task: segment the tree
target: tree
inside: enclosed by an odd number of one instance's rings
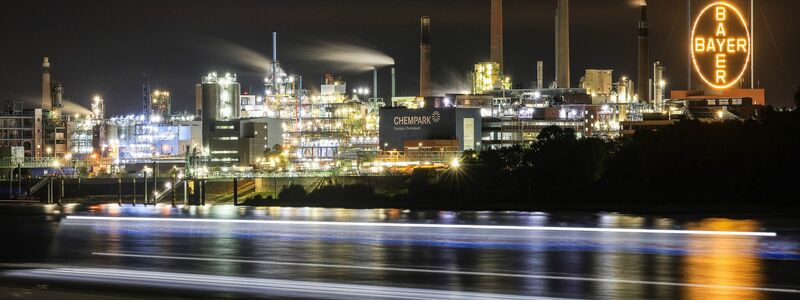
[[[795,94],[794,97],[795,107],[796,109],[800,108],[800,86],[798,86],[798,90]]]

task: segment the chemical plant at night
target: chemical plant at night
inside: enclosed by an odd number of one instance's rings
[[[0,53],[0,167],[0,299],[478,299],[482,300],[603,299],[800,299],[800,205],[795,188],[800,179],[800,12],[800,0],[531,0],[255,1],[28,0],[3,3]]]
[[[638,27],[638,73],[631,77],[614,73],[613,69],[586,69],[578,84],[570,82],[569,0],[558,0],[554,76],[545,75],[545,62],[536,62],[536,81],[529,84],[514,82],[512,74],[504,73],[502,0],[491,0],[490,60],[476,62],[468,77],[470,90],[435,95],[431,88],[431,59],[437,48],[430,41],[435,20],[423,15],[420,22],[418,95],[395,95],[395,66],[373,67],[373,88],[349,89],[345,79],[333,74],[324,74],[322,85],[313,89],[303,85],[303,75],[287,73],[288,66],[279,64],[277,32],[272,32],[272,64],[265,70],[263,87],[252,94],[243,93],[236,74],[211,72],[199,77],[195,89],[195,111],[174,111],[170,90],[152,90],[148,81],[142,85],[141,110],[124,116],[106,116],[103,95],[93,97],[90,114],[65,114],[62,99],[67,88],[51,78],[51,69],[57,69],[46,56],[43,61],[41,107],[24,108],[21,101],[8,101],[0,118],[5,126],[0,141],[3,151],[2,165],[10,179],[20,179],[25,169],[27,177],[147,177],[158,176],[158,172],[172,172],[178,183],[193,179],[323,177],[411,174],[415,169],[445,169],[457,166],[464,152],[534,143],[541,130],[550,126],[573,129],[578,137],[613,138],[640,130],[655,130],[686,118],[712,122],[756,117],[765,104],[764,89],[745,89],[744,70],[752,63],[749,25],[734,18],[739,13],[734,6],[711,5],[698,17],[690,34],[699,36],[691,57],[696,71],[690,75],[701,88],[670,89],[663,64],[649,59],[649,37],[646,5],[641,5]],[[707,44],[699,32],[719,30],[716,24],[730,27],[721,34],[738,35],[731,39],[727,60],[702,63],[719,45],[710,38]],[[391,72],[391,99],[378,98],[378,76]],[[712,18],[709,8],[730,16],[725,22]],[[708,76],[703,68],[708,65],[737,71],[715,70]],[[703,82],[716,89],[702,89]]]

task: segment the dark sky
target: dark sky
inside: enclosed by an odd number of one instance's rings
[[[433,79],[437,87],[455,89],[465,83],[465,76],[475,62],[486,60],[489,54],[489,0],[291,0],[275,1],[261,0],[85,1],[48,1],[28,0],[4,2],[0,15],[0,100],[15,99],[33,100],[40,97],[40,57],[49,56],[53,65],[53,78],[63,82],[67,99],[87,105],[94,93],[104,96],[109,114],[129,113],[139,109],[143,76],[148,76],[153,87],[172,90],[176,110],[193,107],[195,83],[209,71],[238,73],[244,90],[261,88],[263,63],[254,53],[269,57],[271,52],[271,30],[279,31],[279,60],[289,72],[303,74],[307,87],[316,87],[323,72],[340,72],[351,87],[371,85],[371,73],[346,71],[332,62],[325,64],[309,59],[309,51],[325,51],[330,45],[355,44],[382,52],[394,58],[397,66],[399,95],[415,95],[417,90],[419,16],[428,15],[432,17]],[[638,9],[632,0],[571,0],[571,69],[573,86],[586,68],[610,68],[615,70],[615,78],[622,74],[634,76],[636,59]],[[766,90],[768,102],[778,106],[789,105],[800,81],[800,0],[759,0],[756,9],[756,76]],[[547,81],[553,78],[555,0],[505,0],[505,70],[518,83],[526,86],[535,79],[535,61],[544,60]],[[670,88],[685,88],[686,72],[686,8],[683,0],[650,0],[651,59],[664,61]],[[381,69],[381,96],[388,97],[389,71]]]

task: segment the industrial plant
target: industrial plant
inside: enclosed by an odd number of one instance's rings
[[[323,74],[322,85],[312,88],[303,85],[303,75],[288,73],[277,57],[277,32],[272,32],[272,60],[263,76],[264,84],[251,94],[243,91],[235,73],[197,74],[194,111],[175,111],[170,90],[152,90],[147,80],[142,84],[141,111],[122,116],[107,116],[102,94],[91,99],[91,114],[64,114],[62,99],[69,89],[53,78],[51,71],[58,66],[47,57],[43,58],[41,102],[37,108],[26,108],[21,101],[6,101],[0,119],[3,125],[0,143],[3,151],[2,168],[9,170],[10,178],[20,179],[25,169],[28,176],[155,176],[165,166],[186,184],[189,179],[232,178],[358,176],[408,174],[419,168],[436,169],[456,166],[464,152],[533,143],[542,129],[552,126],[573,129],[579,137],[613,138],[643,130],[655,130],[683,119],[711,121],[754,118],[765,103],[764,89],[742,88],[745,81],[725,74],[737,75],[737,71],[714,70],[711,87],[725,83],[725,90],[704,88],[702,82],[685,90],[669,89],[665,74],[668,67],[650,57],[647,5],[639,7],[638,35],[637,75],[629,77],[606,68],[587,68],[574,86],[570,72],[570,13],[568,0],[558,0],[554,14],[555,30],[554,66],[537,61],[535,83],[520,84],[504,69],[510,60],[504,58],[503,0],[490,0],[489,61],[476,61],[467,77],[471,89],[436,95],[432,88],[432,56],[437,50],[431,38],[436,21],[427,16],[420,16],[418,95],[395,95],[395,67],[372,66],[374,81],[371,93],[367,88],[348,89],[346,78],[330,73]],[[378,98],[378,71],[391,70],[391,99]],[[746,23],[743,30],[729,32],[744,35],[733,46],[743,50],[746,69],[752,45]],[[695,62],[714,49],[696,47],[692,57]],[[696,65],[694,77],[710,83],[705,71]],[[693,28],[692,35],[707,28]],[[734,7],[724,7],[731,15]]]

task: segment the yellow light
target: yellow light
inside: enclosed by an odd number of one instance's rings
[[[691,37],[692,45],[690,48],[694,69],[704,82],[713,88],[718,89],[725,89],[729,88],[738,82],[742,77],[746,71],[750,60],[751,42],[751,37],[747,23],[742,14],[737,8],[730,4],[725,2],[714,2],[702,9],[695,20],[692,28]],[[697,26],[703,15],[712,8],[715,8],[714,20],[718,22],[725,20],[724,12],[726,7],[735,12],[746,33],[746,39],[736,38],[724,38],[719,41],[725,41],[715,45],[714,38],[709,38],[697,37],[696,32]],[[720,53],[715,56],[714,82],[712,82],[701,70],[696,57],[695,52],[701,53],[706,52],[730,52],[732,46],[735,53],[741,48],[745,51],[745,61],[739,73],[733,79],[726,82],[727,74],[727,66],[725,65],[724,54]],[[724,32],[717,27],[716,33]],[[723,84],[716,84],[721,81]],[[722,22],[718,24],[722,27]],[[743,45],[746,41],[747,46]]]
[[[460,160],[457,158],[453,158],[450,164],[451,168],[459,168],[460,166]]]

